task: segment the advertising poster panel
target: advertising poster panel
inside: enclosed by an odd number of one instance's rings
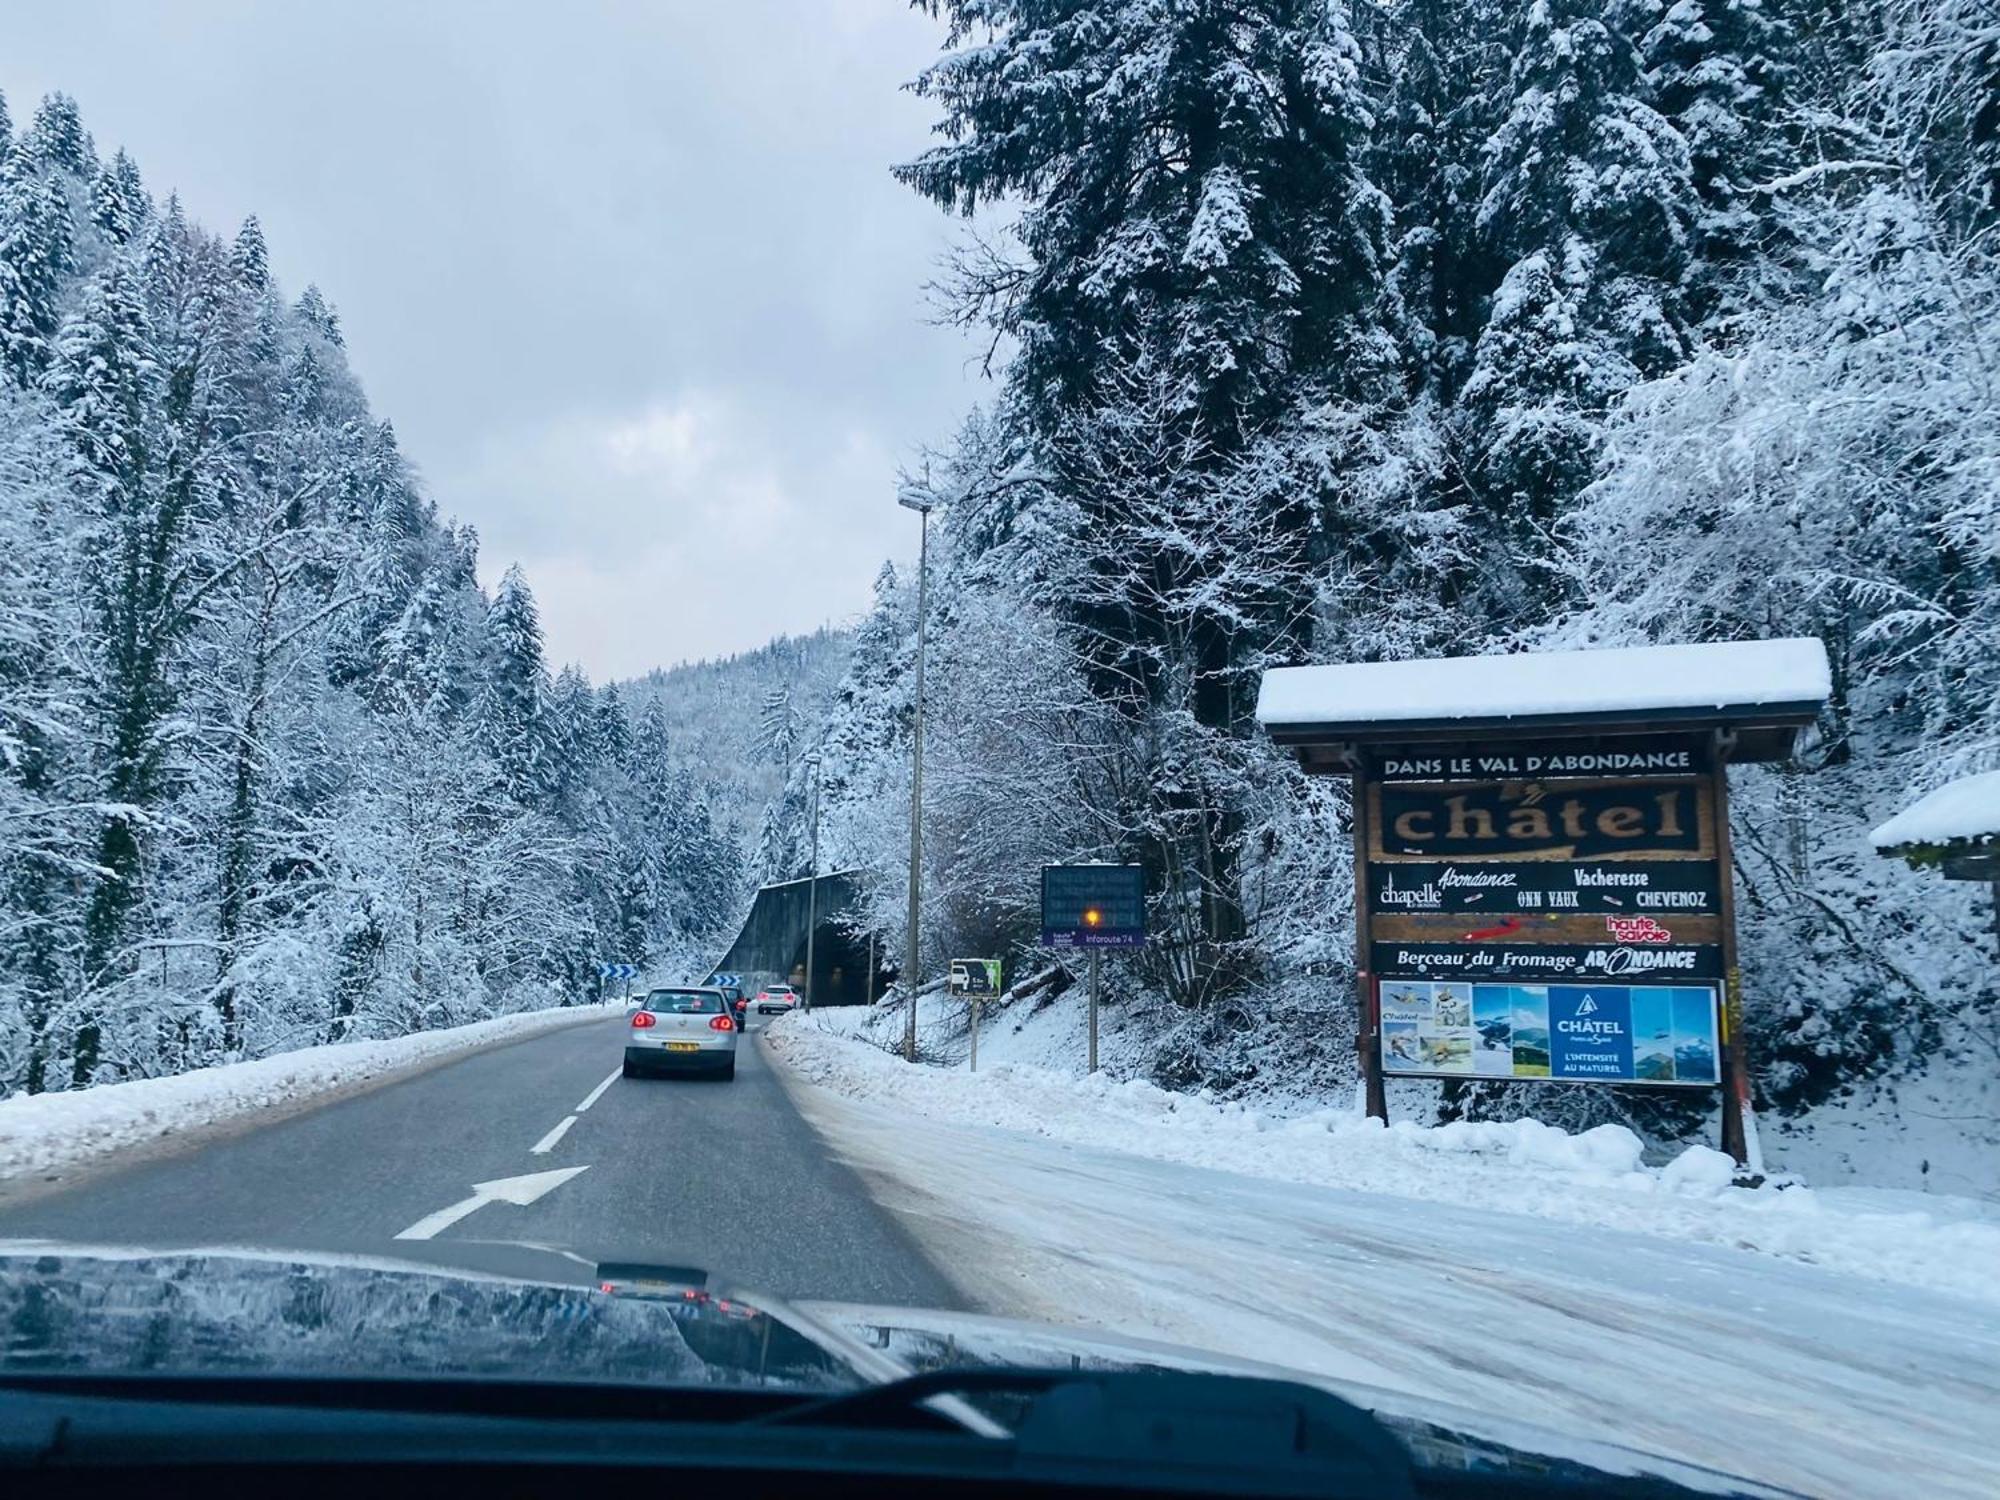
[[[1518,1079],[1711,1087],[1719,1084],[1719,987],[1713,986],[1537,985],[1398,979],[1384,979],[1381,992],[1381,1062],[1391,1075],[1476,1079]]]

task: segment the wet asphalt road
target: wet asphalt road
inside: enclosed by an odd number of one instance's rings
[[[599,1019],[468,1056],[416,1076],[167,1157],[88,1177],[71,1187],[0,1208],[0,1238],[153,1248],[229,1247],[384,1256],[499,1273],[586,1281],[599,1260],[639,1260],[702,1268],[738,1287],[786,1296],[958,1308],[965,1302],[794,1109],[753,1032],[742,1040],[735,1080],[618,1078],[625,1019],[618,1010]],[[474,1196],[474,1184],[575,1167],[585,1168],[526,1205],[491,1200],[422,1241],[396,1237]],[[571,1115],[574,1122],[540,1154],[534,1149]]]

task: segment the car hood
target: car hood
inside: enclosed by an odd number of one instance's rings
[[[547,1380],[839,1391],[943,1368],[1181,1369],[1300,1381],[1321,1387],[1373,1412],[1402,1440],[1420,1466],[1541,1474],[1654,1475],[1708,1493],[1780,1494],[1713,1471],[1482,1413],[1284,1368],[1138,1339],[950,1311],[780,1299],[737,1288],[706,1270],[620,1255],[597,1258],[543,1246],[492,1247],[541,1274],[471,1272],[375,1258],[239,1250],[169,1251],[0,1240],[0,1377],[9,1372],[190,1375],[229,1374]]]

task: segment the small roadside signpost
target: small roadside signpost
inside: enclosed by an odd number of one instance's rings
[[[1134,864],[1087,863],[1043,866],[1041,945],[1052,948],[1083,948],[1089,953],[1087,1068],[1094,1073],[1098,1067],[1099,956],[1104,948],[1140,947],[1146,943],[1144,869]]]
[[[950,962],[949,975],[950,993],[966,997],[969,1003],[969,1071],[976,1071],[980,1002],[982,997],[1000,992],[1002,962],[997,959],[955,959]]]

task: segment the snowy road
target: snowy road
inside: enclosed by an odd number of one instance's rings
[[[0,1237],[153,1247],[226,1246],[384,1255],[480,1270],[561,1278],[580,1274],[576,1265],[519,1244],[557,1246],[589,1259],[628,1258],[701,1266],[732,1281],[775,1293],[957,1307],[949,1286],[801,1119],[752,1038],[742,1048],[734,1082],[618,1078],[624,1023],[621,1013],[473,1054],[400,1081],[260,1126],[255,1122],[184,1152],[33,1189],[0,1197]],[[472,1208],[476,1186],[583,1169],[493,1194]],[[435,1225],[429,1238],[396,1238]]]
[[[1607,1438],[1822,1495],[2000,1494],[2000,1332],[1990,1304],[1849,1277],[1768,1257],[1502,1213],[1265,1180],[1096,1150],[994,1128],[921,1120],[862,1099],[801,1090],[807,1113],[986,1310],[1170,1340],[1513,1415],[1570,1433]]]
[[[617,1073],[622,1016],[614,1015],[464,1057],[325,1106],[237,1129],[180,1152],[0,1197],[0,1237],[171,1247],[204,1245],[385,1255],[503,1273],[576,1277],[579,1268],[524,1245],[705,1266],[738,1283],[809,1299],[969,1308],[1175,1342],[1511,1415],[1825,1495],[2000,1494],[2000,1332],[1991,1302],[1848,1275],[1766,1254],[1472,1207],[1241,1175],[926,1115],[905,1101],[780,1080],[759,1037],[744,1047],[734,1084],[624,1080]]]

